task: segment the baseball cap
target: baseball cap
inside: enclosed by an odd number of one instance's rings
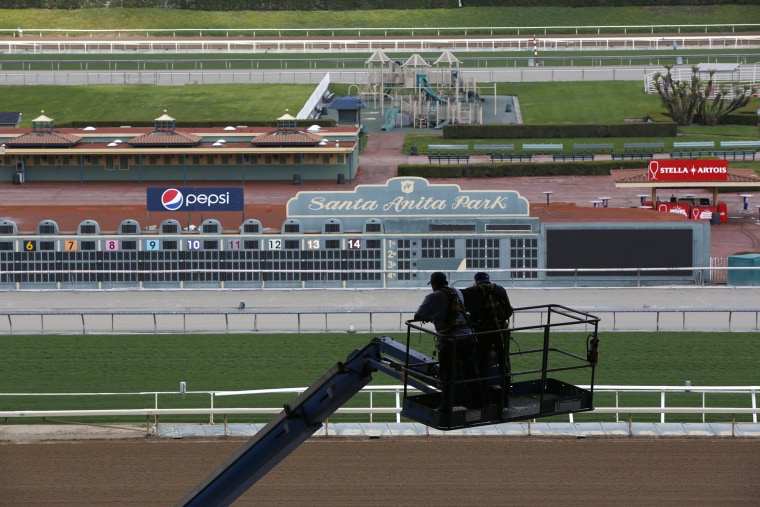
[[[448,283],[446,275],[442,272],[435,272],[431,274],[430,280],[427,285],[431,285],[434,283],[437,285],[447,285]]]
[[[488,273],[483,272],[479,272],[475,274],[474,279],[476,283],[490,283],[490,278],[488,274]]]

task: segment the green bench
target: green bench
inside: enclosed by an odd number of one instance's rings
[[[748,150],[746,149],[760,150],[760,141],[720,141],[720,149],[741,149]]]
[[[489,155],[492,162],[501,161],[529,161],[533,158],[531,154],[514,154],[514,144],[485,144],[483,145],[474,145],[474,150],[475,154],[480,154]]]
[[[469,163],[469,145],[428,145],[428,158],[429,162],[437,161],[439,164],[445,161],[450,164],[452,161],[458,163],[464,162]]]
[[[729,158],[735,161],[741,157],[741,160],[746,160],[748,159],[755,160],[756,153],[760,148],[760,141],[720,141],[720,150],[714,151],[714,155],[720,158],[728,160]]]
[[[713,155],[722,159],[726,160],[730,159],[736,161],[741,157],[741,160],[746,160],[748,159],[755,160],[756,154],[757,152],[754,150],[718,150],[713,152]]]
[[[522,144],[522,150],[524,153],[535,154],[550,154],[558,152],[562,152],[564,149],[564,144],[559,144],[544,143],[540,144]]]
[[[673,142],[673,150],[670,154],[670,158],[680,158],[691,159],[703,157],[712,156],[715,146],[714,140],[707,142]]]
[[[567,160],[575,161],[579,160],[584,161],[593,161],[595,157],[595,153],[580,152],[576,153],[569,153],[553,154],[553,161],[569,161]]]
[[[652,159],[655,152],[664,152],[664,143],[624,143],[624,151],[619,153],[613,153],[612,156],[613,160],[618,159]]]
[[[614,150],[614,144],[610,143],[574,143],[573,148],[574,152],[579,153],[604,154],[611,154]]]
[[[703,150],[707,149],[711,150],[715,148],[715,141],[703,142],[673,142],[673,150],[676,151],[692,150],[696,149]]]

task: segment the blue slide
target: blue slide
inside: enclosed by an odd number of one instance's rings
[[[386,121],[381,128],[382,131],[388,131],[395,127],[395,119],[396,115],[400,112],[400,108],[394,106],[389,109],[385,114]]]
[[[417,74],[417,86],[421,88],[428,96],[439,103],[444,104],[446,103],[446,100],[438,96],[435,92],[430,86],[428,82],[425,74]]]
[[[444,126],[452,123],[451,119],[445,119],[433,128],[438,129],[443,129]]]

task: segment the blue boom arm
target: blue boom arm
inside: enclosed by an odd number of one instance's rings
[[[283,411],[238,450],[183,499],[176,505],[185,506],[226,506],[233,502],[321,427],[323,421],[343,405],[371,381],[373,372],[380,370],[398,379],[406,377],[402,373],[406,364],[424,377],[435,361],[411,349],[407,360],[407,347],[389,337],[375,337],[365,348],[353,352],[345,362],[336,364],[292,403],[285,406]],[[423,382],[417,381],[418,388],[432,389]]]
[[[447,357],[448,371],[454,372],[473,362],[473,356],[457,358],[459,337],[436,334],[407,321],[407,344],[402,344],[388,337],[375,337],[365,347],[350,354],[345,361],[336,364],[236,452],[177,504],[181,506],[228,506],[320,428],[324,421],[371,381],[373,372],[380,371],[404,382],[404,397],[401,415],[414,421],[442,430],[523,420],[592,410],[594,373],[598,355],[598,317],[557,305],[546,305],[515,310],[541,310],[546,314],[544,323],[496,332],[502,344],[497,364],[487,365],[495,372],[473,375],[456,374],[442,377],[438,361],[410,348],[412,330],[434,334],[439,343],[448,343],[451,350]],[[509,352],[510,331],[543,331],[543,346]],[[572,334],[565,333],[552,340],[550,330],[556,327],[565,328],[573,325],[590,331],[582,353],[554,345],[572,342]],[[591,376],[590,388],[581,388],[552,376],[578,369],[589,369]],[[472,338],[493,340],[494,331],[465,336],[462,350]],[[523,368],[513,368],[518,362]]]

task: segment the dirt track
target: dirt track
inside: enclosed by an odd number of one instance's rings
[[[635,505],[744,506],[757,505],[760,494],[756,471],[760,468],[760,439],[690,439],[524,438],[458,437],[358,439],[324,437],[309,440],[247,492],[235,505],[322,506],[464,506],[547,505],[586,506]],[[244,439],[186,440],[131,440],[18,443],[0,443],[0,497],[6,506],[173,505],[241,445]]]

